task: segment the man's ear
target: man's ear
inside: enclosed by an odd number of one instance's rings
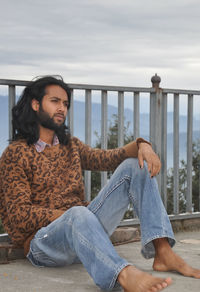
[[[38,112],[39,108],[39,102],[35,99],[34,98],[31,102],[32,108],[34,111]]]

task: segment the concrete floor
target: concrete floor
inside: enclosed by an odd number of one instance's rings
[[[43,291],[52,292],[90,292],[101,291],[94,283],[81,264],[78,264],[63,268],[37,268],[33,266],[25,259],[13,261],[8,264],[0,265],[0,292],[39,292]],[[190,291],[195,292],[200,291],[200,280],[189,278],[187,278],[175,273],[163,273],[153,272],[151,267],[153,260],[145,260],[140,253],[140,242],[125,244],[116,247],[118,253],[139,268],[145,271],[161,277],[171,276],[173,280],[173,284],[164,290],[167,292],[175,292],[179,291],[183,292]],[[174,249],[180,255],[189,263],[195,267],[200,269],[200,231],[198,232],[188,232],[176,234],[177,244]]]

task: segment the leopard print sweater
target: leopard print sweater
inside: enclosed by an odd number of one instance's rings
[[[45,148],[43,152],[38,153],[33,145],[28,146],[25,141],[16,141],[10,144],[4,152],[0,160],[0,215],[5,229],[11,238],[12,242],[19,246],[25,246],[40,228],[47,225],[60,216],[68,209],[76,205],[88,205],[84,200],[84,186],[82,178],[82,170],[99,170],[103,171],[110,170],[114,170],[125,158],[130,157],[130,146],[128,152],[126,146],[111,150],[94,149],[83,143],[78,138],[72,137],[68,146],[58,145]],[[131,149],[133,156],[137,156],[137,147],[136,142],[131,142],[134,144]]]

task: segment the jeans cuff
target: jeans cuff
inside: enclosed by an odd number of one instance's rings
[[[155,256],[155,249],[153,244],[153,240],[160,238],[167,238],[170,246],[173,247],[175,245],[176,241],[173,235],[165,234],[158,234],[160,235],[155,235],[150,238],[147,240],[142,244],[142,248],[141,252],[144,258],[148,259],[156,257]]]
[[[31,247],[26,257],[32,264],[33,266],[38,267],[43,267],[45,266],[38,264],[40,263],[35,262],[35,261],[32,254]]]
[[[123,269],[127,266],[132,265],[131,263],[126,262],[124,263],[120,266],[119,266],[115,272],[115,273],[109,287],[108,291],[114,290],[113,289],[117,283],[117,279],[119,274],[122,270]]]

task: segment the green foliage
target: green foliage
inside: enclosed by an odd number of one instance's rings
[[[200,201],[199,195],[200,187],[200,140],[199,140],[193,144],[193,149],[192,153],[193,158],[192,179],[192,196],[193,208],[194,212],[199,211]],[[182,213],[186,212],[186,202],[187,180],[187,165],[186,163],[183,159],[181,162],[181,166],[179,170],[179,212]],[[168,214],[172,214],[173,212],[173,182],[174,178],[173,173],[173,169],[170,169],[168,173],[167,182],[168,200],[167,204],[168,202],[167,208]]]
[[[5,232],[2,224],[1,219],[0,220],[0,234],[1,234]]]
[[[194,212],[199,211],[200,211],[200,200],[199,196],[200,188],[200,140],[198,140],[198,142],[194,144],[193,145],[193,171],[192,188],[192,200],[194,208]]]
[[[108,149],[112,149],[117,148],[118,144],[118,117],[115,113],[112,117],[114,119],[110,121],[110,122],[108,130],[108,140],[107,138],[108,145]],[[134,137],[130,134],[129,129],[130,122],[126,122],[128,123],[124,126],[124,145],[125,145],[134,140]],[[96,148],[101,148],[101,136],[100,138],[96,132],[95,131],[96,138],[97,136]]]

